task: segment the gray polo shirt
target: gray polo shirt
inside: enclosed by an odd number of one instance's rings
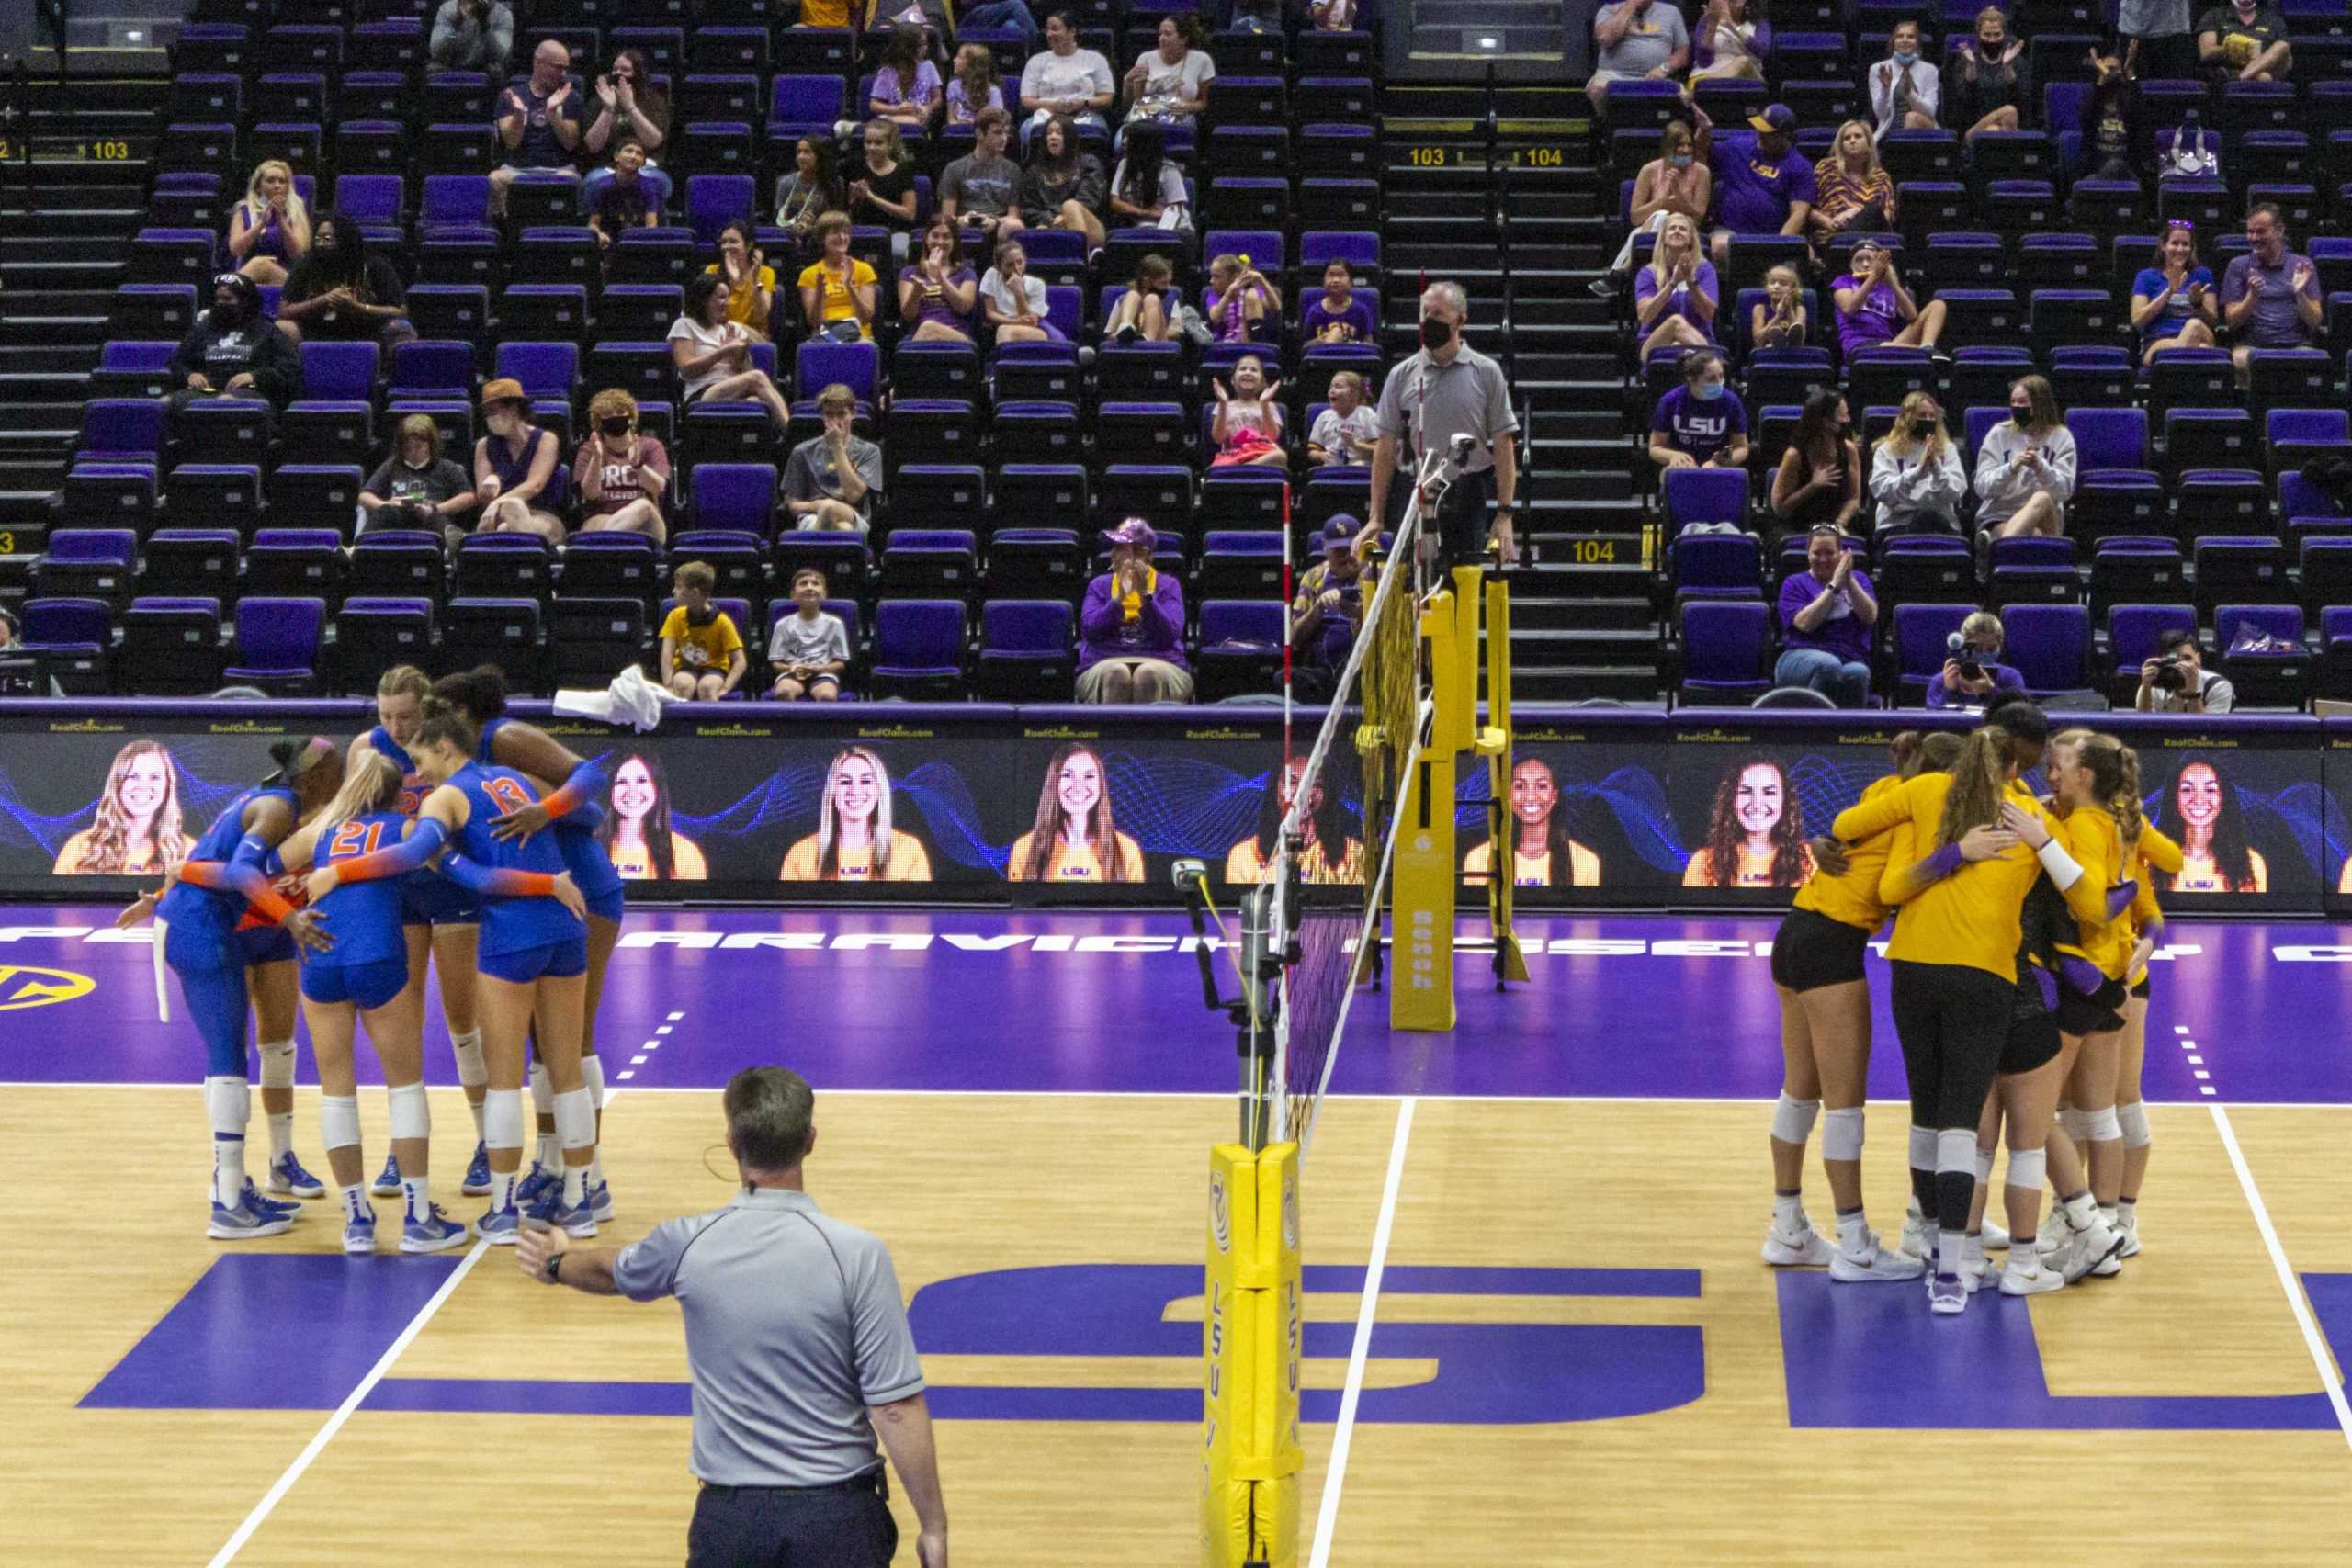
[[[803,1487],[834,1484],[870,1471],[882,1462],[866,1407],[907,1399],[925,1387],[892,1262],[883,1243],[869,1233],[827,1216],[803,1192],[760,1188],[711,1213],[666,1222],[619,1255],[614,1272],[620,1293],[641,1302],[674,1294],[684,1312],[694,1412],[692,1472],[705,1482],[724,1485]]]
[[[1447,366],[1435,365],[1425,349],[1388,372],[1378,406],[1379,433],[1399,440],[1398,464],[1408,475],[1416,471],[1417,453],[1442,449],[1455,434],[1469,433],[1476,442],[1464,472],[1483,472],[1493,467],[1492,444],[1501,436],[1517,434],[1518,424],[1502,371],[1492,359],[1464,344]]]

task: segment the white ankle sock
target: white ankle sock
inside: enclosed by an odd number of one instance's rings
[[[403,1176],[401,1185],[406,1222],[410,1224],[424,1224],[430,1218],[430,1204],[427,1179],[421,1176],[413,1178]]]
[[[2120,1200],[2115,1209],[2116,1219],[2121,1225],[2129,1226],[2136,1222],[2136,1200]]]
[[[290,1156],[292,1149],[292,1131],[293,1116],[290,1110],[284,1112],[272,1112],[267,1115],[272,1166]]]
[[[496,1213],[513,1207],[514,1200],[514,1193],[519,1173],[513,1172],[502,1173],[493,1171],[492,1175],[491,1211]]]
[[[1937,1270],[1939,1274],[1958,1275],[1962,1273],[1966,1237],[1964,1233],[1949,1229],[1939,1229],[1937,1244]]]
[[[1774,1227],[1781,1235],[1795,1235],[1804,1228],[1805,1218],[1800,1193],[1776,1193],[1774,1200]]]
[[[1866,1212],[1859,1208],[1850,1212],[1838,1213],[1837,1219],[1839,1245],[1848,1253],[1859,1256],[1869,1250],[1870,1239],[1866,1220]]]
[[[587,1190],[587,1167],[565,1165],[562,1168],[562,1192],[564,1204],[571,1208],[580,1208],[585,1204]]]
[[[370,1213],[365,1183],[347,1186],[338,1185],[338,1195],[348,1222],[356,1222],[368,1218]]]
[[[244,1143],[250,1107],[250,1085],[242,1076],[208,1077],[204,1084],[205,1100],[212,1136],[214,1158],[213,1177],[214,1202],[232,1209],[241,1204],[245,1182]]]

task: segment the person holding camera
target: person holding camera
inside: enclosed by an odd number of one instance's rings
[[[2156,655],[2143,663],[2134,705],[2140,712],[2204,714],[2227,714],[2234,707],[2234,688],[2228,679],[2204,669],[2199,647],[2189,631],[2174,626],[2158,634]]]
[[[1860,708],[1867,703],[1871,687],[1870,644],[1879,608],[1869,576],[1856,569],[1856,553],[1847,550],[1841,532],[1826,523],[1809,531],[1806,571],[1791,576],[1781,586],[1778,607],[1783,628],[1783,649],[1774,668],[1775,685],[1819,691],[1842,708]]]
[[[514,20],[509,6],[499,0],[444,0],[435,16],[428,40],[428,58],[435,71],[480,71],[494,82],[503,81],[508,73],[514,46]]]
[[[1930,709],[1962,708],[1989,711],[2012,696],[2024,697],[2026,690],[2020,671],[1997,660],[2005,643],[2005,630],[1997,615],[1984,610],[1970,614],[1947,641],[1949,656],[1938,676],[1928,683],[1926,705]]]
[[[453,546],[468,532],[461,519],[477,505],[472,482],[461,466],[443,454],[440,429],[429,415],[419,413],[403,417],[397,431],[393,452],[366,482],[357,499],[366,523],[363,532],[397,528],[429,529]]]

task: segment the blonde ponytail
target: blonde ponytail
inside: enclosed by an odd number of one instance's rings
[[[1957,843],[1972,829],[1997,825],[2009,780],[2012,738],[2004,728],[1987,725],[1969,735],[1951,770],[1953,782],[1947,795],[1935,846],[1939,848]]]

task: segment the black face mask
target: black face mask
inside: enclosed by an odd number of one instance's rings
[[[215,325],[222,327],[234,327],[240,324],[243,318],[243,303],[242,299],[234,299],[226,303],[216,301],[210,311],[211,320]]]
[[[1929,439],[1936,428],[1936,420],[1926,418],[1915,420],[1912,426],[1912,433],[1915,438],[1923,441]]]
[[[1433,351],[1442,349],[1453,340],[1454,331],[1453,323],[1433,317],[1423,317],[1419,326],[1419,338],[1423,348]]]
[[[2032,411],[2030,406],[2012,406],[2011,412],[2013,420],[2017,424],[2023,426],[2030,423],[2032,419]]]
[[[610,419],[601,423],[599,426],[600,433],[608,439],[626,440],[630,434],[630,423],[625,419]]]

